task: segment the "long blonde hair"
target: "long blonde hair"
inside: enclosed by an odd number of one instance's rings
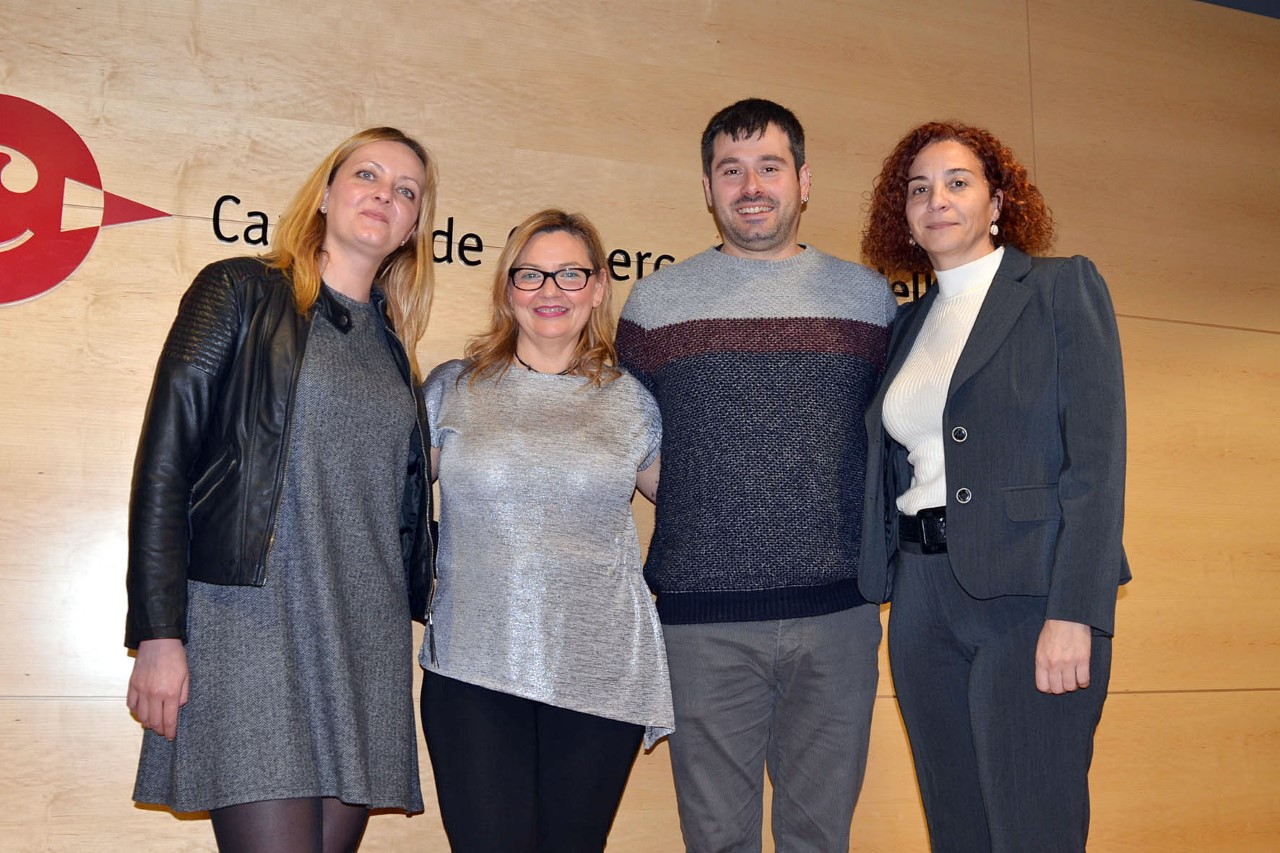
[[[484,378],[499,378],[505,374],[515,354],[519,328],[509,296],[509,274],[520,255],[533,238],[542,234],[562,231],[578,237],[586,247],[592,269],[604,294],[600,304],[594,307],[580,335],[570,363],[569,372],[585,377],[595,386],[602,386],[621,375],[616,366],[615,331],[612,310],[612,280],[606,267],[605,252],[598,230],[585,216],[548,208],[533,215],[512,231],[498,260],[491,293],[491,322],[486,332],[472,339],[466,347],[466,356],[471,362],[464,372],[470,384]]]
[[[398,129],[387,127],[375,127],[360,131],[342,143],[313,171],[292,200],[275,230],[273,249],[262,257],[270,266],[284,271],[292,283],[296,308],[301,313],[308,312],[319,297],[321,282],[321,261],[327,220],[319,211],[326,190],[332,182],[337,171],[356,149],[371,142],[392,141],[407,146],[423,164],[426,176],[415,231],[410,241],[399,247],[384,259],[375,277],[374,285],[385,293],[393,327],[406,349],[414,378],[420,381],[421,375],[416,356],[416,347],[426,328],[433,288],[432,238],[439,173],[434,159],[421,144]]]

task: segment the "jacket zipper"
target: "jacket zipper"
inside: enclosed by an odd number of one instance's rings
[[[290,453],[290,445],[292,430],[292,419],[298,381],[316,309],[313,309],[310,317],[306,319],[305,333],[294,364],[287,404],[285,429],[281,450],[282,459],[278,466],[278,476],[276,480],[276,491],[272,504],[271,531],[260,560],[263,572],[263,585],[267,579],[268,558],[276,538],[279,522],[279,508],[283,497]]]
[[[409,365],[407,349],[397,334],[387,323],[384,316],[384,328],[395,343],[404,359],[404,366],[414,412],[415,429],[419,437],[423,463],[424,489],[428,491],[431,487],[430,454],[430,447],[427,436],[423,434],[422,425],[418,417],[418,400],[413,387],[413,377]],[[427,639],[429,656],[432,666],[438,665],[434,632],[433,607],[438,581],[437,567],[433,558],[431,566],[432,585],[428,595],[426,617]],[[435,545],[432,540],[429,515],[425,523],[426,546],[429,554]],[[429,513],[430,507],[429,502],[423,509]]]

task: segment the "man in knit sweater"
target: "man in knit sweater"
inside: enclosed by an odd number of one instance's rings
[[[798,242],[799,217],[811,189],[802,128],[791,111],[769,101],[749,98],[714,115],[702,137],[703,185],[724,243],[638,282],[623,310],[617,341],[622,363],[646,384],[659,402],[664,426],[656,526],[645,567],[666,635],[677,723],[670,745],[683,836],[689,851],[760,851],[765,761],[774,787],[771,827],[778,851],[847,851],[853,810],[863,777],[878,672],[879,612],[859,595],[857,580],[866,455],[863,414],[882,368],[895,301],[883,277]]]

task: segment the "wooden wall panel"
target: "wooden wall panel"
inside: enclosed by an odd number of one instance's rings
[[[1273,768],[1280,759],[1280,706],[1274,693],[1254,692],[1239,696],[1216,693],[1112,695],[1104,712],[1091,779],[1094,803],[1091,850],[1158,850],[1176,853],[1206,850],[1270,851],[1280,833],[1280,816],[1274,807]],[[119,697],[69,703],[51,699],[0,700],[0,738],[22,744],[0,768],[0,791],[23,793],[11,800],[35,807],[0,811],[0,849],[12,852],[91,849],[105,853],[162,853],[214,849],[207,819],[179,819],[128,804],[139,733],[120,712]],[[925,849],[925,835],[904,738],[888,696],[877,703],[867,781],[853,824],[853,849],[877,853]],[[666,746],[660,745],[651,755],[640,755],[611,837],[610,850],[631,853],[676,850],[680,847]],[[427,813],[407,819],[390,813],[372,818],[365,848],[373,851],[444,850],[437,812],[429,801]],[[424,792],[431,797],[429,765],[424,760]]]
[[[0,811],[0,849],[9,853],[92,849],[97,853],[165,853],[182,850],[215,850],[207,816],[194,815],[176,819],[160,809],[133,806],[130,800],[141,732],[124,711],[122,696],[98,697],[70,702],[51,697],[0,698],[0,740],[11,746],[11,759],[0,765],[0,788],[6,808]],[[667,747],[662,743],[649,754],[640,754],[611,837],[610,850],[633,851],[675,850],[680,842]],[[396,813],[375,814],[366,835],[364,849],[375,851],[444,850],[447,844],[434,800],[433,780],[423,741],[419,734],[425,813],[408,818]],[[10,806],[20,803],[38,803],[38,812]]]
[[[866,776],[852,826],[851,849],[871,853],[893,853],[900,851],[928,849],[928,837],[906,736],[891,689],[887,665],[882,665],[881,682],[873,714],[871,743]]]
[[[1059,219],[1062,251],[1088,254],[1109,272],[1119,312],[1280,332],[1280,288],[1275,273],[1280,257],[1274,232],[1280,217],[1280,175],[1274,167],[1280,128],[1280,21],[1198,2],[1038,0],[1030,5],[1031,67],[1036,119],[1036,159],[1043,188]]]
[[[1280,336],[1152,320],[1121,318],[1126,369],[1130,446],[1125,540],[1136,576],[1119,605],[1114,683],[1133,690],[1208,689],[1280,689],[1280,646],[1275,623],[1280,609],[1280,531],[1271,519],[1277,506],[1273,473],[1280,470],[1280,450],[1269,438],[1280,418]]]
[[[699,187],[698,134],[713,111],[739,97],[761,94],[791,106],[805,123],[815,181],[801,239],[855,258],[869,183],[891,143],[916,122],[948,116],[990,126],[1027,160],[1059,219],[1062,252],[1090,254],[1107,276],[1121,314],[1131,420],[1127,543],[1137,579],[1120,600],[1114,676],[1095,761],[1094,849],[1265,850],[1276,824],[1280,652],[1274,627],[1280,604],[1272,483],[1280,469],[1273,441],[1280,321],[1273,228],[1279,217],[1280,22],[1187,0],[1071,3],[1060,0],[725,2],[453,0],[375,3],[142,0],[126,3],[14,0],[0,17],[0,92],[34,101],[66,119],[91,149],[107,190],[175,214],[170,218],[103,229],[81,269],[50,294],[0,313],[0,712],[0,850],[211,850],[209,826],[128,805],[139,732],[122,708],[130,661],[121,648],[126,502],[133,451],[155,359],[183,289],[205,262],[257,248],[217,241],[211,220],[216,199],[232,193],[242,202],[224,209],[226,229],[239,233],[257,210],[275,220],[309,167],[354,128],[390,122],[424,139],[442,165],[438,227],[482,237],[481,265],[440,264],[431,328],[419,351],[424,367],[455,356],[483,323],[493,264],[511,225],[552,203],[589,213],[612,248],[688,257],[717,239]],[[882,646],[882,672],[866,786],[854,820],[855,850],[924,850],[923,820]],[[638,761],[609,849],[678,850],[680,841],[665,745]],[[367,850],[443,849],[424,751],[425,816],[374,818]],[[97,222],[98,195],[80,192],[73,217]],[[643,539],[652,528],[652,509],[640,499],[636,510]],[[616,285],[619,306],[635,280],[635,270]]]
[[[1164,853],[1192,853],[1211,850],[1273,851],[1280,836],[1280,811],[1276,804],[1276,767],[1280,765],[1280,695],[1275,690],[1247,692],[1178,692],[1110,696],[1096,737],[1094,766],[1090,775],[1093,806],[1089,849],[1099,851],[1160,851]]]

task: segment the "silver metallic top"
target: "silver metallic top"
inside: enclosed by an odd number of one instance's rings
[[[645,747],[672,731],[674,720],[661,626],[643,577],[637,534],[630,506],[637,471],[652,464],[660,448],[661,426],[656,401],[628,374],[598,389],[578,377],[542,374],[515,367],[497,381],[457,382],[465,361],[450,361],[434,369],[424,384],[433,446],[440,448],[441,520],[433,617],[437,662],[433,666],[425,643],[419,658],[423,666],[444,676],[564,708],[646,726]]]

